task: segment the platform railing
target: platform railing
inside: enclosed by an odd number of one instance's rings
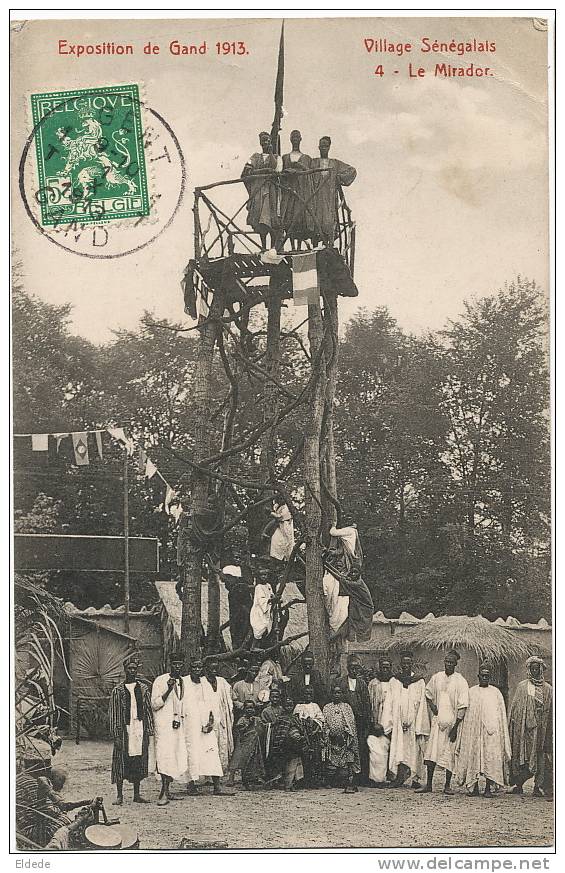
[[[247,177],[216,182],[195,188],[193,209],[194,221],[194,249],[196,262],[205,262],[240,254],[259,254],[263,248],[259,233],[247,226],[247,208],[251,199],[246,184],[263,178],[268,179],[275,188],[279,208],[283,198],[289,198],[288,202],[294,201],[293,218],[288,226],[284,227],[284,216],[278,216],[279,227],[273,229],[272,244],[281,255],[313,248],[320,243],[336,247],[353,275],[355,252],[355,225],[341,185],[336,184],[335,173],[322,168],[302,172],[300,177],[324,175],[320,181],[316,180],[316,187],[304,197],[285,182],[285,173],[255,173]],[[324,234],[318,213],[318,202],[325,186],[331,186],[334,190],[335,202],[335,222],[333,240]],[[292,248],[297,236],[302,236],[305,248]],[[300,232],[296,232],[296,226],[300,226]]]

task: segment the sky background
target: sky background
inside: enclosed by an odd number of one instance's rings
[[[316,156],[319,136],[332,136],[332,155],[354,165],[359,175],[346,194],[357,223],[356,278],[360,297],[340,301],[342,324],[360,305],[370,310],[384,304],[404,329],[416,333],[439,328],[462,311],[463,300],[493,292],[520,273],[548,288],[547,34],[529,18],[342,18],[338,19],[287,19],[283,151],[289,151],[288,136],[293,128],[301,129],[303,151]],[[109,341],[115,328],[135,328],[144,309],[159,317],[192,324],[184,314],[180,279],[192,252],[192,187],[238,176],[248,156],[257,149],[257,131],[270,128],[280,24],[278,20],[29,21],[12,36],[13,234],[27,290],[52,303],[73,303],[72,330],[95,342]],[[187,162],[188,186],[183,206],[167,231],[153,244],[129,257],[97,262],[59,250],[39,234],[26,216],[17,189],[17,163],[30,129],[26,103],[29,93],[132,82],[141,83],[148,103],[166,119],[178,137]],[[496,41],[496,53],[453,55],[411,53],[400,58],[365,52],[364,36],[418,44],[423,36],[442,41]],[[77,58],[57,55],[57,40],[80,43],[110,41],[135,44],[135,56]],[[461,66],[473,63],[493,68],[494,77],[445,79],[432,76],[436,61]],[[209,42],[207,56],[172,57],[167,50],[171,39],[186,43]],[[214,46],[217,41],[245,40],[250,55],[243,57],[217,57]],[[147,38],[161,45],[161,56],[148,58],[140,51]],[[429,70],[425,79],[411,80],[406,73],[410,61]],[[372,74],[379,62],[386,69],[383,78]]]

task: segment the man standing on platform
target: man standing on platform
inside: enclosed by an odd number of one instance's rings
[[[446,654],[444,661],[444,670],[434,674],[426,687],[426,696],[432,715],[430,734],[424,756],[427,769],[427,783],[416,791],[418,793],[428,793],[432,791],[433,776],[436,766],[446,770],[443,793],[449,795],[454,793],[450,783],[455,766],[455,753],[459,727],[465,715],[469,702],[469,689],[467,681],[455,670],[461,656],[453,649]]]
[[[350,185],[355,180],[357,173],[356,169],[339,160],[329,157],[331,138],[324,135],[319,142],[320,157],[312,159],[310,169],[323,171],[312,174],[312,185],[315,193],[313,199],[313,216],[314,226],[312,230],[312,241],[322,241],[327,247],[333,247],[336,233],[338,193],[339,188]]]
[[[161,789],[158,802],[159,806],[167,805],[170,799],[170,785],[173,780],[178,780],[187,771],[187,753],[184,730],[185,705],[183,672],[184,660],[182,653],[173,652],[170,657],[170,672],[157,677],[153,683],[151,702],[154,714],[156,765],[162,781]]]
[[[361,677],[362,664],[358,656],[353,654],[347,658],[347,676],[339,678],[335,684],[342,689],[342,700],[350,705],[354,715],[358,739],[361,771],[360,778],[361,784],[368,784],[369,772],[369,752],[367,744],[367,738],[371,723],[371,706],[367,684]]]
[[[117,786],[117,798],[113,805],[123,805],[123,780],[132,782],[134,791],[133,802],[140,803],[150,802],[140,796],[140,782],[148,776],[148,754],[150,737],[154,735],[154,722],[149,689],[138,680],[138,672],[141,662],[137,653],[131,653],[124,660],[125,681],[117,685],[112,691],[109,704],[109,717],[110,733],[114,742],[111,776],[111,782]]]
[[[260,237],[263,248],[267,249],[267,237],[270,233],[271,240],[270,245],[276,247],[276,237],[280,227],[280,189],[276,181],[283,168],[281,156],[273,154],[273,146],[270,134],[264,131],[259,134],[259,140],[261,147],[261,152],[254,153],[245,164],[242,175],[249,196],[248,205],[248,223]]]

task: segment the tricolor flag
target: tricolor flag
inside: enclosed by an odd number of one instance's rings
[[[75,463],[78,465],[89,465],[89,455],[87,441],[87,433],[83,432],[71,433],[74,451]]]
[[[301,254],[293,255],[292,260],[293,296],[294,306],[314,304],[319,302],[320,293],[318,272],[317,267],[317,252],[309,252]]]

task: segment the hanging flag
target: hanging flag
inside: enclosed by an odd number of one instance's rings
[[[275,110],[271,133],[271,140],[274,154],[280,154],[280,130],[283,113],[284,70],[284,20],[281,26],[277,72],[274,96]]]
[[[146,470],[146,464],[148,457],[146,453],[143,448],[138,448],[138,472],[142,475],[144,475]]]
[[[292,256],[293,300],[295,306],[318,303],[320,294],[319,285],[319,280],[317,268],[317,252],[309,252]]]
[[[74,457],[76,465],[89,465],[89,456],[87,442],[87,433],[83,432],[71,433],[74,452]]]
[[[48,452],[48,434],[31,434],[32,447],[32,451],[37,452]]]
[[[156,467],[152,461],[147,457],[145,468],[145,477],[151,479],[158,471]]]
[[[171,503],[175,500],[177,496],[175,491],[171,487],[167,482],[164,504],[164,510],[167,514],[171,515]]]
[[[170,514],[175,520],[178,524],[179,519],[183,512],[183,508],[181,502],[176,502],[178,503],[173,503],[170,507]]]
[[[95,436],[97,448],[100,460],[104,459],[103,458],[103,454],[102,435],[101,431],[95,431]]]
[[[196,306],[197,318],[207,319],[210,311],[210,307],[208,301],[207,291],[203,285],[197,290],[196,301]]]
[[[71,435],[68,433],[56,433],[52,435],[55,437],[56,441],[56,450],[57,454],[59,452],[60,444],[62,440],[69,437]]]

